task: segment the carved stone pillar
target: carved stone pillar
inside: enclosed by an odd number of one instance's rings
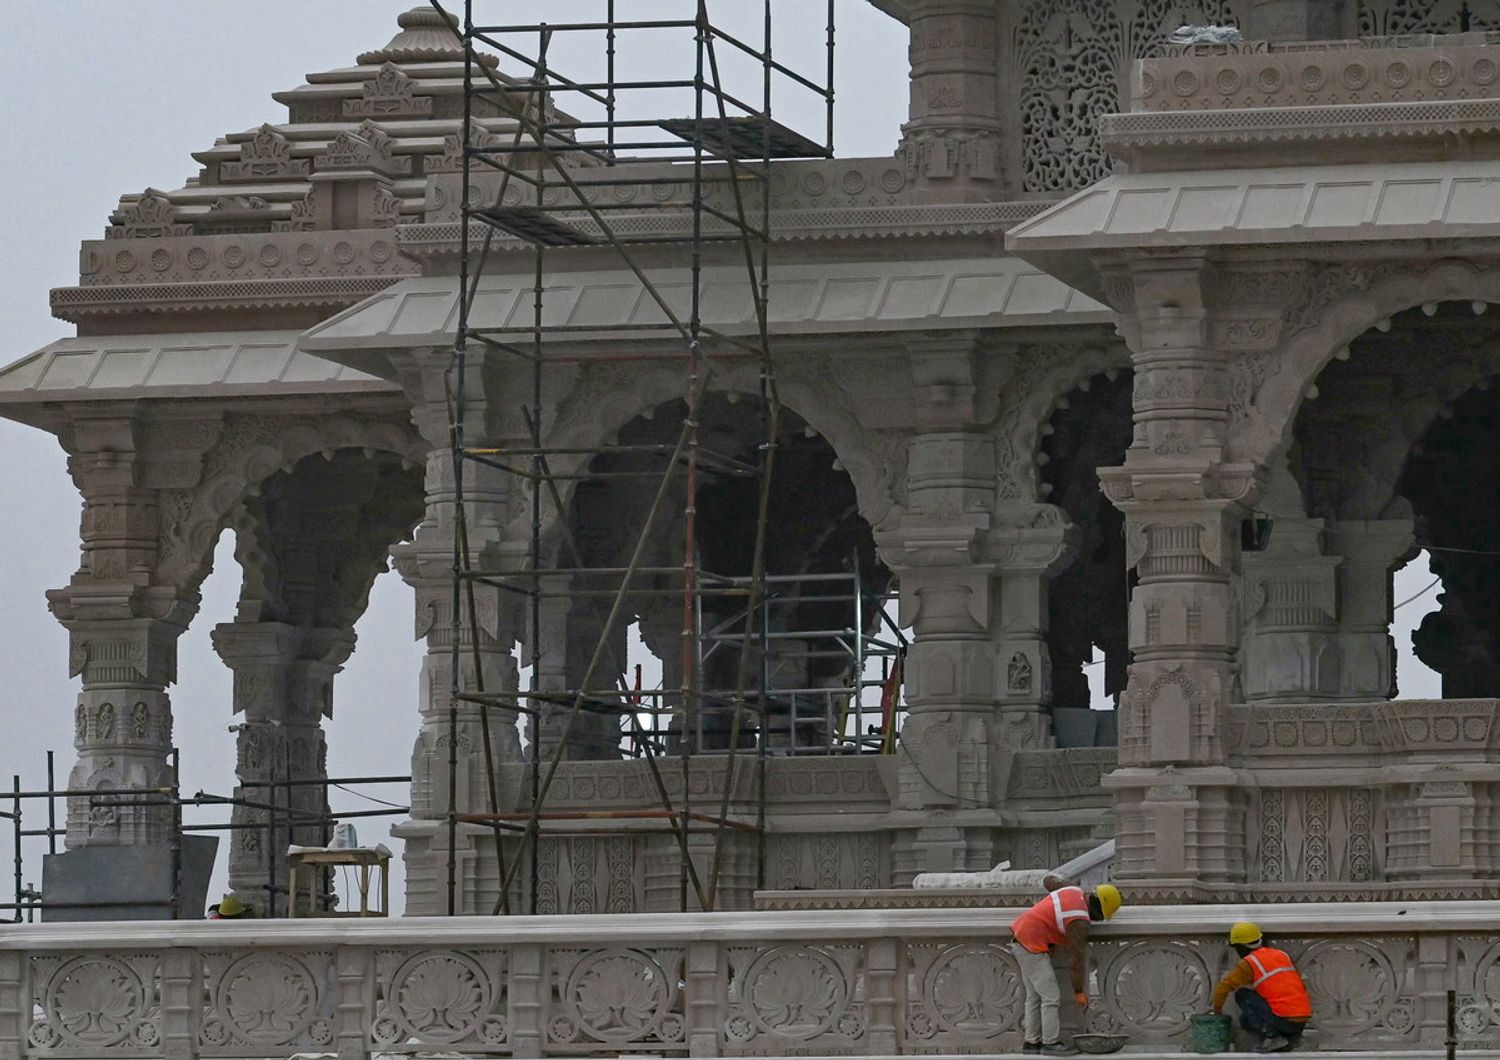
[[[235,807],[231,816],[235,823],[270,827],[236,829],[231,835],[230,884],[236,895],[267,916],[284,909],[286,878],[285,847],[290,844],[317,845],[327,842],[329,826],[310,817],[328,813],[325,788],[304,782],[326,778],[326,743],[320,720],[332,714],[332,681],[355,646],[353,630],[302,628],[276,622],[235,622],[219,624],[211,633],[214,648],[234,674],[232,712],[244,715],[237,728],[236,797],[264,805],[260,807]],[[278,781],[298,782],[294,786],[277,789],[266,784]]]
[[[1338,698],[1361,701],[1382,700],[1396,694],[1395,645],[1388,631],[1393,617],[1393,572],[1403,565],[1413,543],[1413,522],[1403,519],[1361,521],[1340,519],[1334,526],[1329,546],[1343,557],[1338,579],[1339,617],[1337,639],[1342,666]]]
[[[906,698],[909,715],[902,730],[898,760],[898,810],[919,811],[922,824],[897,838],[892,875],[899,885],[919,871],[986,869],[994,864],[995,808],[1003,793],[1010,756],[1018,749],[1043,745],[1047,728],[1041,708],[1047,692],[1046,574],[1063,556],[1068,538],[1062,513],[1054,508],[1030,503],[1022,513],[997,511],[996,397],[1015,365],[1013,352],[987,345],[971,332],[907,336],[919,433],[908,442],[906,508],[875,533],[882,560],[898,576],[901,622],[916,634],[907,655]]]
[[[75,713],[75,745],[78,755],[67,786],[74,789],[164,787],[171,783],[169,756],[172,745],[172,714],[166,687],[176,679],[176,644],[197,602],[161,600],[168,617],[102,617],[123,610],[156,610],[148,601],[117,596],[112,590],[77,585],[48,594],[51,606],[70,634],[70,675],[84,678]],[[89,798],[78,797],[68,800],[67,843],[70,848],[92,844],[121,845],[169,842],[172,818],[169,807],[134,805],[91,806]]]
[[[992,541],[1000,577],[1000,620],[996,635],[996,686],[999,691],[1002,743],[1008,751],[1047,746],[1049,734],[1047,707],[1052,702],[1051,665],[1047,641],[1049,607],[1047,595],[1050,581],[1068,555],[1071,535],[1060,510],[1048,507],[1055,515],[1054,525],[1007,529],[996,534]],[[1005,790],[1002,782],[996,790]]]
[[[1241,686],[1247,701],[1296,702],[1337,697],[1340,689],[1340,653],[1336,636],[1338,555],[1323,556],[1323,520],[1304,516],[1295,483],[1285,468],[1275,479],[1264,507],[1273,520],[1268,549],[1243,554],[1241,588],[1243,628]]]
[[[97,416],[75,411],[61,439],[69,453],[69,470],[84,499],[80,530],[83,562],[67,587],[48,592],[49,608],[70,633],[69,676],[83,676],[75,712],[75,746],[79,754],[68,784],[74,789],[161,786],[168,784],[173,721],[167,688],[176,678],[176,641],[198,608],[199,594],[181,585],[160,583],[161,530],[159,512],[163,489],[184,490],[196,484],[203,454],[217,436],[216,421],[160,420],[149,429],[132,411]],[[92,844],[167,843],[172,815],[167,807],[139,805],[95,806],[82,797],[68,800],[67,841],[69,848]]]
[[[910,113],[898,151],[915,186],[914,198],[947,201],[995,197],[1000,181],[1000,126],[996,60],[997,8],[993,0],[918,0],[911,4],[909,53],[911,66]]]
[[[578,689],[601,633],[608,612],[594,605],[598,597],[565,597],[565,581],[560,577],[543,581],[549,596],[541,601],[541,642],[539,689],[560,694]],[[603,710],[620,697],[599,695],[591,698],[574,720],[565,758],[594,760],[620,758],[621,713]],[[611,687],[624,667],[625,630],[617,623],[606,653],[592,675],[590,689],[602,691]],[[556,751],[571,704],[551,703],[540,706],[546,712],[539,725],[537,746],[545,761]],[[525,658],[530,658],[529,645],[522,647]]]
[[[1204,263],[1191,259],[1132,261],[1129,277],[1133,314],[1125,329],[1133,351],[1135,436],[1122,467],[1099,470],[1105,492],[1126,516],[1127,561],[1139,577],[1130,605],[1131,676],[1121,706],[1120,769],[1107,780],[1116,790],[1117,837],[1124,877],[1151,881],[1165,891],[1236,880],[1244,873],[1232,772],[1223,766],[1223,722],[1235,682],[1239,608],[1232,586],[1239,567],[1241,523],[1257,488],[1253,467],[1228,463],[1225,454],[1230,389],[1227,355],[1213,344]],[[1181,838],[1181,848],[1158,844],[1168,834]]]
[[[420,699],[421,726],[412,756],[412,818],[393,829],[405,841],[409,912],[415,915],[446,913],[449,797],[458,812],[488,812],[489,800],[480,705],[453,699],[455,649],[459,688],[491,692],[518,689],[518,669],[512,650],[520,635],[521,609],[514,597],[488,585],[474,585],[475,621],[471,627],[466,593],[461,595],[456,646],[453,623],[453,562],[456,518],[455,483],[444,390],[448,351],[415,351],[402,358],[403,383],[414,404],[414,421],[431,447],[426,463],[427,514],[411,541],[391,549],[397,569],[416,592],[416,636],[426,640],[427,652],[422,665]],[[471,563],[486,569],[511,569],[524,561],[525,549],[504,540],[504,523],[514,504],[502,473],[472,461],[464,467],[464,496]],[[453,857],[457,865],[456,911],[489,913],[477,896],[482,885],[493,891],[494,859],[477,857],[482,836],[486,846],[492,831],[480,825],[459,825]],[[490,748],[497,764],[522,758],[515,710],[494,706],[489,708]],[[472,361],[466,391],[473,399],[466,410],[467,442],[486,444],[481,370]],[[450,748],[456,744],[456,770],[449,772]]]

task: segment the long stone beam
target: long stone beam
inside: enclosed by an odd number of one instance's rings
[[[1009,910],[925,909],[495,918],[408,918],[397,921],[162,922],[18,926],[0,939],[0,1057],[251,1058],[334,1051],[347,1060],[388,1051],[615,1057],[631,1053],[709,1056],[1002,1054],[1019,1046],[1020,987],[1007,945]],[[1415,1057],[1444,1044],[1447,991],[1456,991],[1459,1035],[1468,1056],[1500,1045],[1500,906],[1485,902],[1128,907],[1094,934],[1090,1008],[1066,1014],[1073,1027],[1118,1032],[1157,1055],[1187,1048],[1189,1016],[1205,1010],[1214,982],[1233,960],[1223,940],[1229,922],[1251,918],[1298,961],[1315,1003],[1309,1047]]]

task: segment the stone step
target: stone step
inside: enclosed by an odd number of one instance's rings
[[[1289,1053],[1269,1054],[1293,1057],[1326,1057],[1330,1060],[1391,1060],[1398,1057],[1402,1060],[1444,1060],[1452,1054],[1464,1060],[1500,1060],[1500,1051],[1467,1049],[1461,1046],[1455,1055],[1442,1050],[1407,1049],[1379,1051],[1320,1050],[1310,1047],[1303,1047]],[[1110,1055],[1131,1060],[1177,1060],[1200,1055],[1185,1048],[1164,1051],[1159,1047],[1127,1045],[1123,1050]],[[1211,1054],[1223,1060],[1262,1060],[1266,1054],[1251,1052],[1224,1052]],[[976,1060],[976,1054],[922,1054],[921,1060]],[[984,1053],[983,1060],[1029,1060],[1033,1054],[1009,1053]],[[801,1057],[757,1056],[753,1060],[848,1060],[848,1057]],[[911,1060],[908,1056],[862,1056],[859,1060]],[[637,1056],[628,1060],[644,1060]]]

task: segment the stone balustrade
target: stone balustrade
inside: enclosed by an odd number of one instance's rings
[[[35,925],[0,934],[0,1057],[33,1060],[99,1058],[273,1057],[308,1051],[352,1060],[383,1052],[537,1056],[890,1055],[999,1053],[1018,1048],[1021,987],[1006,942],[1011,911],[996,909],[892,909],[574,917]],[[1088,1027],[1126,1032],[1134,1043],[1168,1053],[1186,1047],[1188,1016],[1205,1009],[1214,981],[1232,960],[1222,935],[1232,920],[1254,919],[1298,960],[1315,1002],[1308,1047],[1410,1056],[1443,1043],[1447,990],[1458,992],[1458,1030],[1466,1051],[1500,1046],[1500,913],[1494,902],[1134,908],[1096,930]]]

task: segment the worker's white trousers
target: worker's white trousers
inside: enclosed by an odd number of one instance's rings
[[[1060,988],[1049,952],[1033,953],[1013,941],[1010,946],[1019,966],[1024,990],[1024,1017],[1023,1028],[1025,1041],[1031,1043],[1054,1043],[1060,1040]]]

